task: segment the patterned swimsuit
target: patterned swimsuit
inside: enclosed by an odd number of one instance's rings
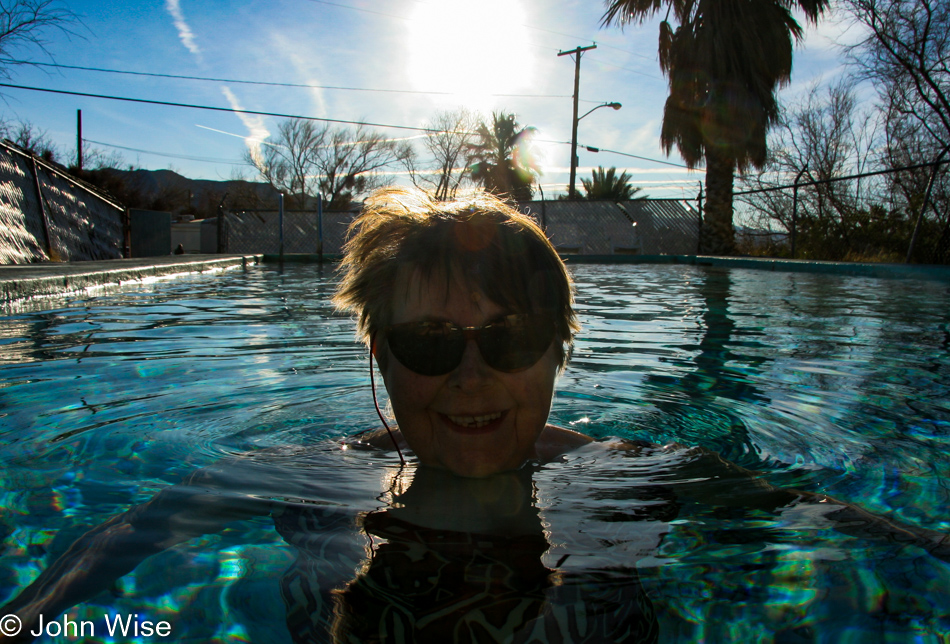
[[[539,527],[538,533],[510,537],[425,528],[409,523],[383,510],[362,515],[360,523],[367,540],[363,547],[355,537],[356,523],[352,515],[343,515],[328,507],[295,504],[284,506],[273,514],[277,529],[288,542],[298,547],[299,557],[282,578],[281,591],[288,608],[287,625],[295,642],[341,642],[354,643],[398,642],[453,643],[509,642],[520,643],[569,642],[656,642],[658,631],[653,609],[633,569],[625,568],[566,574],[546,567],[541,560],[549,545]]]

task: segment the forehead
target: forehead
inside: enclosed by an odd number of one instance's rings
[[[442,318],[467,324],[477,324],[485,318],[492,317],[504,311],[503,307],[489,298],[477,285],[458,276],[449,276],[445,271],[436,271],[428,275],[418,269],[399,272],[392,295],[392,324],[428,317]]]

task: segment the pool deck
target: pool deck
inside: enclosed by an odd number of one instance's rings
[[[604,263],[611,264],[629,263],[638,264],[677,264],[710,267],[736,268],[784,272],[817,273],[880,278],[902,278],[950,281],[950,265],[926,265],[918,264],[858,262],[845,262],[781,259],[757,257],[737,257],[686,255],[607,255],[603,256],[591,255],[563,255],[566,264]]]
[[[113,285],[155,277],[201,272],[268,263],[280,263],[281,257],[277,255],[250,254],[246,255],[220,255],[206,254],[80,262],[48,263],[0,266],[0,302],[27,299],[33,297],[63,294],[97,286]],[[564,255],[564,260],[569,264],[603,263],[672,264],[779,271],[820,273],[881,278],[905,278],[950,281],[950,266],[934,265],[827,262],[762,258],[671,255],[651,256],[612,255],[608,256]],[[319,262],[318,255],[284,255],[283,261],[290,262]],[[323,260],[334,261],[339,257],[327,255]]]
[[[156,277],[219,270],[258,264],[263,261],[263,255],[171,255],[159,257],[59,263],[51,262],[32,264],[0,266],[0,301],[11,301],[72,292],[95,286],[113,285]]]

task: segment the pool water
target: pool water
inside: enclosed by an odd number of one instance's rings
[[[594,572],[636,579],[636,600],[663,642],[946,642],[950,627],[950,565],[914,545],[842,532],[811,503],[770,510],[755,505],[748,478],[723,476],[695,469],[697,446],[713,451],[781,488],[826,494],[907,527],[950,534],[950,284],[938,281],[882,279],[683,266],[574,265],[582,330],[556,393],[551,422],[590,434],[677,445],[630,454],[594,444],[552,464],[531,467],[510,482],[529,498],[528,522],[544,539],[527,557],[587,589]],[[335,314],[329,300],[337,279],[330,266],[263,267],[135,284],[5,307],[0,332],[0,605],[11,599],[88,529],[180,482],[191,473],[249,452],[261,455],[242,475],[225,474],[232,489],[264,499],[295,499],[382,526],[343,541],[336,552],[341,584],[360,569],[372,580],[368,553],[400,524],[382,524],[412,502],[399,493],[421,472],[384,452],[342,448],[341,439],[379,424],[369,391],[366,351],[354,341],[354,322]],[[101,620],[107,614],[138,614],[140,620],[168,620],[175,641],[288,642],[288,572],[325,563],[288,535],[287,524],[311,519],[291,514],[252,517],[152,556],[111,588],[68,612],[74,620]],[[153,636],[107,638],[100,627],[89,641],[157,641]],[[679,493],[694,489],[712,490],[705,497]],[[546,580],[537,593],[552,593]]]

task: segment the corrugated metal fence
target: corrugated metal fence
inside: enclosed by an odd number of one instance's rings
[[[7,141],[0,143],[0,264],[22,264],[52,260],[72,261],[122,258],[124,209],[108,200],[61,170],[35,157]]]
[[[699,238],[700,217],[695,208],[686,200],[656,200],[606,201],[537,201],[521,204],[520,209],[535,218],[561,253],[591,255],[636,254],[647,255],[696,255]],[[231,211],[225,215],[226,253],[279,253],[281,235],[278,210]],[[314,211],[284,212],[283,229],[283,253],[317,253],[319,238],[318,214]],[[323,253],[330,255],[341,254],[347,227],[354,217],[354,212],[332,212],[322,214]]]
[[[522,209],[537,219],[561,254],[603,255],[624,254],[655,255],[696,255],[699,239],[700,215],[689,202],[681,200],[644,199],[623,201],[537,201],[523,204]]]
[[[279,221],[279,212],[275,210],[246,210],[225,213],[224,233],[226,238],[224,250],[229,253],[280,253],[281,231]],[[315,254],[319,252],[320,233],[319,218],[317,211],[285,211],[283,217],[283,252]],[[324,212],[322,216],[322,231],[323,253],[332,255],[341,253],[347,228],[354,216],[354,212]]]

